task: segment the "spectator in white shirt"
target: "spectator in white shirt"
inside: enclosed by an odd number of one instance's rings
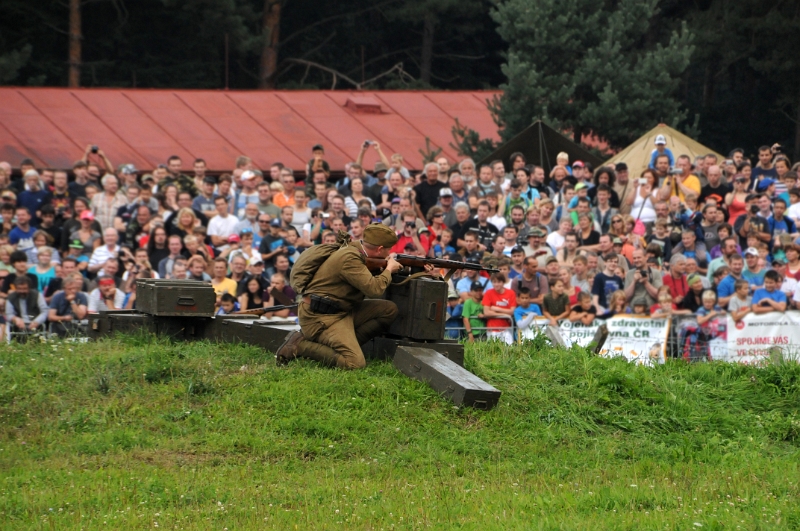
[[[98,288],[94,289],[89,295],[88,302],[88,313],[97,313],[101,311],[115,310],[122,309],[124,305],[125,295],[123,291],[117,288],[113,278],[105,277],[98,281]]]
[[[94,250],[89,261],[88,270],[92,273],[97,273],[110,258],[117,258],[120,248],[117,244],[119,236],[117,230],[112,227],[104,229],[103,238],[104,244]]]
[[[207,233],[216,248],[220,248],[228,243],[228,237],[235,232],[235,228],[240,219],[228,213],[228,201],[225,197],[219,196],[215,198],[215,206],[218,214],[209,221]]]

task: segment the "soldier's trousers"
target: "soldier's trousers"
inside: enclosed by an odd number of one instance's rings
[[[398,315],[398,307],[391,301],[376,299],[365,299],[362,303],[345,314],[326,315],[313,313],[305,302],[301,303],[298,310],[299,322],[305,340],[298,345],[298,356],[318,359],[320,349],[313,349],[314,345],[305,344],[310,342],[330,347],[335,353],[335,359],[319,359],[324,363],[334,364],[338,367],[348,369],[364,368],[366,364],[360,345],[385,331]]]

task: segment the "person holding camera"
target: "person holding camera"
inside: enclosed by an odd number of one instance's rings
[[[391,253],[404,253],[407,244],[412,244],[415,249],[415,254],[421,256],[426,256],[430,247],[430,233],[426,227],[417,228],[416,223],[416,215],[413,210],[408,210],[402,213],[403,223],[403,231],[398,236],[398,240],[391,249]]]
[[[633,267],[628,272],[625,277],[625,282],[624,293],[629,303],[635,298],[646,298],[648,307],[656,304],[658,297],[658,289],[663,285],[661,273],[648,266],[645,257],[645,252],[642,248],[634,249],[632,257]]]
[[[691,159],[686,155],[680,155],[677,160],[676,164],[667,174],[659,191],[659,199],[667,201],[670,197],[677,196],[683,203],[685,200],[685,196],[690,193],[694,193],[698,198],[702,190],[700,181],[698,177],[692,173],[692,168]]]

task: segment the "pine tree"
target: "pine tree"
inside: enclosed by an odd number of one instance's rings
[[[607,140],[613,148],[623,146],[660,121],[676,125],[687,117],[675,93],[693,52],[692,35],[684,25],[665,39],[659,39],[659,0],[617,0],[602,2],[591,0],[499,0],[492,14],[499,27],[498,31],[509,46],[503,71],[509,81],[502,85],[503,95],[493,108],[503,139],[508,140],[538,118],[557,128],[572,130],[576,141],[585,133],[593,133]]]

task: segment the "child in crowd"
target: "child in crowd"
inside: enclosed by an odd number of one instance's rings
[[[608,301],[609,309],[597,318],[605,320],[617,315],[631,314],[631,310],[627,305],[627,297],[622,289],[615,291],[609,296],[609,303]]]
[[[590,326],[595,319],[597,314],[597,309],[592,303],[592,296],[586,292],[579,292],[577,296],[578,304],[572,307],[569,316],[569,320],[574,323],[579,321],[586,326]]]
[[[752,311],[757,314],[766,313],[774,311],[783,312],[787,310],[787,299],[785,294],[778,289],[781,281],[780,275],[775,270],[768,270],[764,276],[764,287],[756,290],[752,298]]]
[[[505,287],[507,279],[503,272],[493,273],[490,279],[492,286],[484,295],[482,300],[483,308],[483,314],[490,318],[487,320],[488,336],[491,338],[495,338],[503,340],[509,344],[513,343],[513,338],[511,332],[511,317],[517,304],[515,292]]]
[[[558,278],[554,278],[549,280],[550,293],[546,295],[543,300],[544,312],[544,317],[548,318],[551,325],[556,327],[559,320],[568,318],[570,314],[569,298],[564,292],[565,290],[563,282]]]
[[[633,310],[633,314],[637,316],[649,316],[647,305],[647,300],[643,298],[637,298],[632,301]]]
[[[482,300],[484,287],[482,283],[478,281],[473,281],[470,287],[469,296],[463,304],[462,311],[462,318],[463,324],[470,342],[474,342],[476,338],[481,339],[485,334],[485,327]]]
[[[645,238],[646,243],[658,245],[662,250],[662,256],[665,261],[668,261],[671,256],[672,248],[672,241],[670,237],[668,224],[666,220],[660,219],[655,221],[653,233]]]
[[[461,336],[459,330],[462,325],[462,314],[463,306],[460,302],[460,298],[456,292],[451,290],[448,296],[447,317],[445,324],[445,337],[449,339],[457,339]]]
[[[521,330],[526,329],[531,326],[537,316],[543,316],[539,306],[531,302],[530,289],[524,286],[519,288],[519,294],[517,298],[518,305],[514,310],[514,318],[518,328]]]
[[[703,326],[705,325],[714,318],[724,314],[724,313],[717,304],[717,294],[712,290],[705,290],[702,295],[701,298],[703,306],[696,311],[698,325]]]
[[[240,311],[240,306],[235,296],[229,293],[225,293],[221,296],[220,303],[220,307],[216,315],[228,315]]]

